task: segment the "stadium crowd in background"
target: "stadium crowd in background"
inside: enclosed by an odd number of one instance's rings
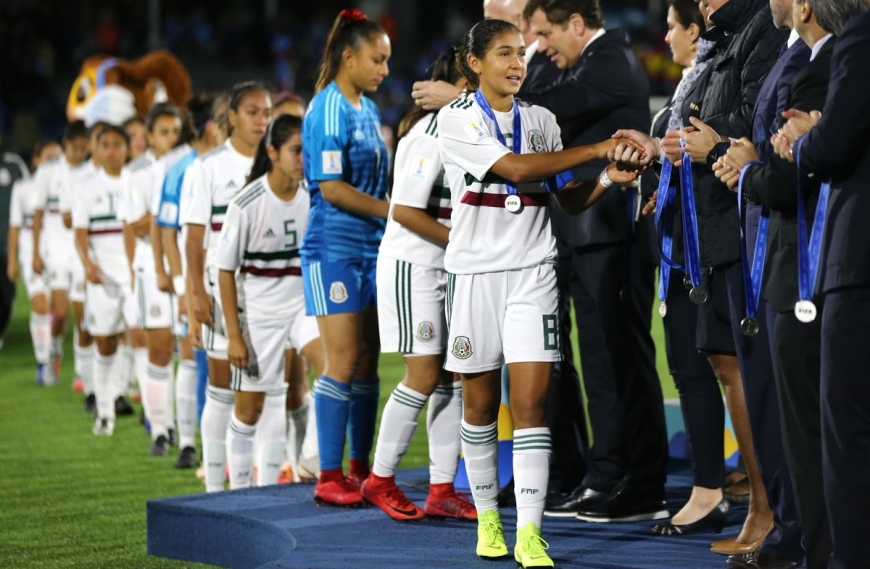
[[[748,498],[749,508],[740,533],[711,544],[732,567],[751,569],[860,569],[870,556],[859,520],[870,508],[865,479],[870,462],[865,371],[870,314],[870,239],[862,226],[870,165],[870,74],[864,58],[870,45],[870,3],[865,0],[671,0],[666,40],[684,73],[666,107],[649,117],[650,78],[620,28],[607,28],[598,0],[484,0],[486,17],[435,59],[431,76],[404,93],[412,108],[399,124],[397,149],[385,135],[383,112],[372,98],[391,71],[391,30],[357,10],[342,10],[326,33],[311,101],[255,81],[240,82],[226,93],[200,92],[183,109],[164,101],[120,124],[71,122],[59,143],[46,139],[33,148],[32,171],[13,153],[0,154],[0,230],[7,241],[0,254],[0,343],[9,317],[18,278],[29,296],[36,384],[50,387],[69,379],[94,417],[93,435],[113,436],[117,416],[135,414],[127,398],[140,399],[152,457],[179,447],[175,468],[196,468],[208,491],[310,481],[318,505],[354,507],[372,503],[396,521],[443,516],[477,523],[476,555],[490,559],[513,555],[520,567],[554,567],[542,527],[546,515],[598,522],[667,520],[652,527],[651,538],[722,530],[732,502]],[[671,517],[664,497],[668,444],[650,327],[656,290],[665,329],[668,363],[679,393],[695,478],[689,501]],[[426,403],[431,487],[423,508],[408,499],[393,478]],[[725,481],[722,391],[745,465],[748,497]],[[499,492],[497,419],[505,389],[513,426],[512,484]],[[390,395],[376,437],[380,352],[402,353],[406,376]],[[70,315],[73,319],[75,378],[59,377]],[[499,511],[509,505],[517,509],[516,539],[507,539]],[[110,17],[98,37],[110,50],[124,36]],[[453,488],[461,451],[472,500]],[[578,349],[585,393],[571,361]],[[585,433],[584,394],[592,435]],[[341,465],[348,446],[349,472]]]

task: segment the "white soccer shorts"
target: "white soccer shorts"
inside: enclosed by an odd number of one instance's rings
[[[101,284],[87,283],[85,291],[85,316],[84,321],[86,330],[93,336],[110,336],[124,332],[127,327],[132,327],[135,323],[137,314],[136,305],[129,283],[120,284],[110,281]]]
[[[68,292],[68,297],[70,302],[77,302],[84,303],[85,299],[86,277],[84,267],[77,256],[71,265],[72,280],[70,288]]]
[[[412,264],[382,255],[378,257],[376,277],[380,340],[382,352],[387,353],[398,352],[407,355],[436,355],[444,353],[447,342],[447,332],[444,306],[447,281],[447,274],[445,270]]]
[[[33,272],[32,267],[32,255],[20,255],[19,259],[20,275],[23,281],[29,300],[41,294],[47,295],[49,292],[47,281],[47,276],[44,271],[41,275]]]
[[[152,329],[171,328],[175,325],[176,319],[175,308],[176,304],[174,295],[158,290],[156,275],[136,275],[135,291],[138,313],[137,327],[148,330]]]
[[[559,332],[558,297],[555,266],[548,263],[530,268],[501,272],[466,275],[450,275],[447,290],[447,306],[449,338],[445,368],[450,371],[462,373],[478,373],[497,369],[506,364],[521,362],[554,362],[562,360]]]

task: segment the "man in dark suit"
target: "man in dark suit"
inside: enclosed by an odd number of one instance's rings
[[[642,254],[634,242],[636,191],[611,192],[590,209],[573,217],[554,207],[551,215],[562,262],[562,276],[568,275],[570,294],[574,303],[583,375],[594,442],[587,455],[587,471],[581,485],[567,498],[547,508],[547,515],[571,515],[603,521],[654,519],[668,516],[663,501],[667,445],[662,396],[650,331],[654,287],[655,253]],[[565,147],[572,147],[607,138],[620,127],[649,129],[649,87],[645,72],[620,30],[605,30],[598,0],[530,0],[523,11],[544,52],[564,71],[560,81],[546,89],[521,92],[523,99],[548,109],[556,115]],[[595,180],[605,163],[593,161],[572,171],[578,180]],[[643,232],[641,242],[650,248],[654,242],[651,233]]]
[[[870,68],[866,60],[870,47],[870,11],[854,17],[845,25],[833,50],[828,95],[820,117],[797,113],[783,129],[783,136],[775,140],[775,146],[782,157],[793,159],[792,152],[800,152],[801,172],[832,183],[821,255],[818,288],[824,307],[821,316],[821,416],[823,479],[833,547],[829,569],[848,569],[867,566],[870,561],[870,544],[863,521],[870,510],[870,492],[867,485],[867,473],[870,469],[870,391],[867,380],[870,349],[870,234],[866,229],[870,207]],[[862,9],[863,0],[809,0],[817,15],[842,14],[845,6]],[[795,139],[817,120],[813,129],[799,141]]]
[[[819,391],[821,318],[804,324],[795,317],[794,307],[799,300],[797,258],[797,166],[774,154],[766,165],[749,164],[759,156],[746,138],[729,150],[716,169],[720,178],[727,179],[730,187],[735,188],[738,174],[745,168],[743,192],[751,202],[768,206],[772,209],[766,293],[768,304],[768,325],[772,333],[772,353],[783,428],[783,445],[793,485],[802,528],[808,569],[827,569],[831,550],[831,539],[824,499]],[[822,108],[827,94],[834,40],[830,30],[822,26],[808,0],[795,0],[793,14],[794,28],[812,50],[812,61],[794,78],[784,108],[807,112]],[[806,222],[810,230],[818,196],[819,181],[804,177],[802,183],[807,209]],[[825,25],[835,29],[842,28],[843,21],[824,21]]]

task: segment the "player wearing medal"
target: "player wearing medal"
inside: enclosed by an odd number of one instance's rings
[[[48,289],[45,276],[34,273],[32,269],[32,260],[33,194],[35,190],[35,178],[22,178],[13,183],[10,201],[10,217],[9,222],[7,276],[13,284],[21,276],[31,303],[30,330],[37,367],[37,383],[43,383],[50,362],[51,350],[51,318],[49,310]],[[41,164],[57,160],[61,150],[59,143],[53,141],[40,142],[34,150],[32,162],[34,169],[38,169]]]
[[[247,186],[229,205],[218,248],[219,286],[229,342],[227,351],[233,371],[232,387],[236,393],[234,413],[229,422],[227,444],[231,488],[249,487],[251,483],[255,432],[259,449],[256,459],[257,485],[277,484],[285,450],[286,422],[285,401],[288,387],[285,381],[285,354],[289,346],[303,354],[318,370],[322,365],[322,351],[316,319],[305,314],[299,245],[308,221],[309,197],[304,187],[302,163],[301,119],[286,114],[272,122],[259,147]],[[239,309],[244,299],[244,312]]]
[[[106,126],[98,136],[98,152],[102,167],[82,181],[76,189],[77,194],[73,208],[73,225],[75,229],[75,245],[84,266],[88,282],[86,286],[85,315],[88,329],[96,342],[98,353],[95,359],[94,383],[97,409],[97,417],[93,432],[96,436],[113,434],[115,415],[114,398],[117,392],[113,374],[119,337],[125,330],[131,316],[132,290],[131,276],[127,260],[122,221],[118,218],[117,209],[120,202],[122,189],[129,174],[124,170],[129,144],[126,133],[118,127]]]
[[[186,253],[192,306],[196,320],[204,326],[202,330],[208,355],[209,385],[201,423],[206,491],[219,491],[224,489],[226,458],[225,442],[228,422],[234,405],[234,393],[230,388],[231,372],[226,350],[228,342],[224,332],[218,287],[217,253],[221,230],[229,203],[244,188],[258,146],[267,129],[271,113],[270,91],[265,85],[255,82],[245,82],[234,87],[229,100],[228,120],[232,133],[227,142],[197,158],[185,176],[191,194],[181,214],[181,223],[187,226]],[[203,260],[203,243],[207,251]]]
[[[379,346],[375,282],[376,259],[389,207],[385,199],[388,176],[388,154],[381,133],[380,115],[373,102],[362,94],[376,90],[388,73],[387,62],[391,54],[390,40],[382,28],[357,10],[343,10],[336,19],[328,36],[313,99],[303,125],[304,168],[311,201],[309,223],[301,251],[307,313],[317,317],[325,352],[325,369],[315,388],[316,416],[320,453],[320,476],[313,495],[319,503],[348,506],[363,504],[358,485],[370,474],[368,460],[373,441],[378,399],[377,367]],[[346,436],[350,439],[350,475],[345,477],[341,468]]]
[[[197,156],[203,155],[226,140],[225,124],[226,120],[227,96],[222,96],[217,99],[209,95],[199,95],[189,101],[188,106],[194,138],[191,150],[168,168],[161,189],[160,202],[157,208],[156,224],[159,230],[173,291],[176,296],[179,319],[175,324],[175,332],[178,337],[180,359],[175,387],[179,444],[180,452],[175,464],[176,468],[192,468],[196,466],[196,425],[198,418],[197,388],[199,373],[193,344],[188,335],[188,330],[198,335],[195,321],[189,330],[190,320],[185,274],[186,268],[183,245],[186,235],[179,225],[179,212],[182,205],[184,176]],[[157,240],[152,233],[152,242]],[[207,369],[202,372],[207,376]]]
[[[60,160],[45,164],[37,173],[35,181],[33,230],[32,267],[34,274],[45,274],[50,292],[50,302],[53,315],[51,349],[51,364],[43,377],[45,385],[58,383],[63,342],[66,331],[66,323],[69,312],[69,291],[71,287],[74,265],[77,261],[73,245],[73,232],[64,226],[59,207],[60,196],[71,175],[84,161],[87,154],[88,136],[84,123],[77,121],[67,126],[62,139],[63,155]]]
[[[615,163],[607,166],[597,182],[577,183],[567,170],[590,160],[606,158],[615,141],[561,151],[560,130],[551,112],[515,99],[526,73],[525,46],[519,29],[501,20],[485,20],[475,25],[464,37],[457,64],[476,93],[463,95],[439,112],[439,145],[452,200],[452,227],[444,261],[448,273],[447,306],[449,348],[445,368],[461,374],[464,410],[460,433],[470,485],[478,515],[477,555],[488,559],[508,554],[497,503],[497,417],[501,396],[501,367],[506,363],[511,377],[510,394],[514,446],[513,463],[518,528],[514,556],[521,568],[554,566],[541,535],[541,522],[547,489],[551,440],[546,421],[545,406],[553,362],[560,360],[558,300],[555,269],[557,251],[551,228],[546,191],[564,190],[555,195],[563,209],[574,214],[594,203],[613,183],[630,183],[640,172],[620,172]],[[615,150],[620,159],[637,157],[637,151],[627,146]]]
[[[391,195],[391,208],[377,263],[377,279],[379,322],[382,351],[403,353],[406,373],[402,382],[392,393],[383,411],[371,474],[362,485],[362,496],[396,520],[421,519],[425,514],[476,520],[476,511],[464,496],[456,494],[453,485],[459,458],[459,422],[461,418],[461,382],[442,368],[447,337],[444,308],[447,274],[444,269],[443,258],[450,231],[450,191],[446,184],[438,146],[438,114],[415,107],[400,124],[395,177]],[[394,473],[412,438],[419,413],[429,399],[427,422],[430,463],[430,491],[424,508],[418,508],[395,484]],[[435,61],[432,80],[444,80],[461,87],[467,83],[455,66],[455,50],[450,48]]]

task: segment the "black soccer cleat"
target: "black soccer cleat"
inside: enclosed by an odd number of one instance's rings
[[[181,449],[178,458],[174,464],[175,468],[186,469],[195,468],[198,464],[195,448],[189,446]]]

